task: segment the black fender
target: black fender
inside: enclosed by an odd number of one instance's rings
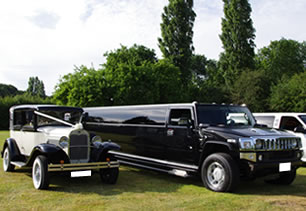
[[[64,150],[58,146],[53,144],[51,144],[43,143],[43,144],[36,145],[32,151],[30,156],[26,165],[28,166],[32,166],[35,159],[38,155],[43,155],[47,157],[48,159],[48,163],[59,164],[62,159],[64,162],[65,163],[70,163],[70,160],[68,156]]]
[[[91,155],[91,159],[94,163],[95,162],[101,161],[101,158],[107,154],[109,150],[119,150],[122,148],[119,145],[113,142],[94,142],[93,145],[93,149]]]
[[[208,140],[210,141],[206,141],[202,149],[202,152],[200,158],[199,166],[201,166],[202,162],[204,161],[206,157],[213,153],[218,152],[222,152],[230,154],[234,159],[239,158],[239,151],[238,147],[231,143],[220,141]]]
[[[26,157],[21,154],[17,144],[15,140],[16,139],[10,138],[9,138],[5,140],[1,154],[2,159],[3,157],[4,150],[7,146],[10,151],[11,161],[22,161],[24,162]]]

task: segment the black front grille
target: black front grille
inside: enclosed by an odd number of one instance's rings
[[[83,134],[77,135],[79,134],[71,134],[70,137],[70,142],[69,149],[70,159],[73,160],[88,160],[89,156],[89,152],[88,148],[89,146],[89,142],[88,144],[89,139],[87,135]]]

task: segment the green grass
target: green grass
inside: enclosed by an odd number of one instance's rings
[[[195,178],[182,178],[156,172],[127,167],[120,167],[120,173],[118,181],[116,185],[106,185],[101,183],[99,175],[95,174],[91,177],[83,178],[73,178],[73,179],[58,175],[51,178],[50,190],[41,191],[35,190],[32,184],[31,174],[20,170],[10,173],[4,173],[2,169],[2,160],[1,158],[0,183],[0,202],[1,210],[70,210],[178,210],[289,210],[306,210],[306,168],[299,168],[297,178],[291,186],[285,186],[267,185],[261,178],[252,182],[242,182],[236,193],[216,193],[208,190],[203,187],[199,179]],[[1,150],[3,142],[9,135],[7,131],[0,131],[0,138]]]

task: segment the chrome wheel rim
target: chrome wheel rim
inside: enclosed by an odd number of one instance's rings
[[[212,162],[208,167],[207,172],[207,178],[210,185],[217,189],[218,188],[224,183],[225,177],[225,171],[223,167],[220,163],[216,162]]]
[[[3,168],[5,172],[8,168],[9,162],[9,155],[7,147],[4,152],[3,159]]]
[[[33,167],[33,173],[32,171],[33,176],[33,180],[34,186],[37,190],[39,186],[41,181],[41,166],[39,161],[37,160],[35,160]]]

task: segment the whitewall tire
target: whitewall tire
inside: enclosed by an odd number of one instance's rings
[[[10,151],[8,147],[6,147],[3,154],[3,169],[5,172],[9,172],[14,170],[15,166],[11,164],[11,156]]]
[[[37,156],[33,164],[32,169],[32,174],[33,184],[36,189],[47,189],[49,186],[49,181],[48,166],[48,162],[46,157],[42,155],[38,155],[40,156]]]

